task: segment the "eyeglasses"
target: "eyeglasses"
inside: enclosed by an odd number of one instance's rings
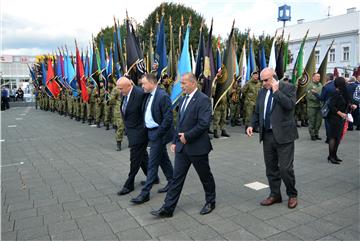
[[[266,82],[272,79],[272,77],[266,79],[264,79],[263,82]]]

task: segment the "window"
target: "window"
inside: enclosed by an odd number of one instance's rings
[[[330,49],[329,54],[329,62],[335,62],[335,48],[331,48],[333,49]]]
[[[343,46],[343,61],[349,61],[349,46],[345,46],[344,48]]]
[[[319,64],[320,60],[320,51],[319,50],[315,50],[315,58],[316,64]]]

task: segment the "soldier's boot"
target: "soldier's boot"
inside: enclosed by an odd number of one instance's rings
[[[112,127],[113,129],[117,130],[117,126],[113,124]]]
[[[235,126],[241,126],[242,125],[240,120],[238,119],[236,120],[235,121]]]
[[[100,122],[97,122],[97,128],[100,128]]]
[[[86,119],[85,121],[85,118],[82,118],[82,123],[85,123]]]
[[[72,118],[73,120],[73,115],[71,114],[69,114],[71,120]]]
[[[121,151],[121,141],[117,141],[117,149],[115,150],[120,151]]]
[[[304,127],[308,127],[308,123],[307,125],[305,120],[302,120],[301,122],[301,126]]]
[[[92,123],[92,121],[90,117],[88,120],[88,125],[91,125]]]
[[[78,115],[76,118],[76,121],[80,121],[80,117]]]
[[[321,136],[320,138],[319,136],[320,135],[315,135],[316,140],[322,140]]]
[[[109,124],[107,122],[106,126],[106,130],[109,130]]]
[[[225,128],[223,131],[222,129],[221,136],[227,137],[231,137],[230,136],[226,131]]]
[[[65,118],[67,116],[67,112],[65,110],[64,114]]]
[[[213,132],[210,128],[208,131],[209,134],[214,134],[214,130]]]
[[[214,138],[219,138],[218,130],[216,129],[215,128],[213,132],[214,134]]]
[[[234,127],[235,126],[235,122],[232,118],[231,122],[231,126]]]

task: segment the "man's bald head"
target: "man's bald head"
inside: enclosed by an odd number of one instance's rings
[[[122,76],[124,77],[120,77],[117,81],[117,88],[121,91],[122,95],[126,95],[125,96],[130,92],[132,88],[132,84],[131,80],[126,77]]]
[[[263,87],[267,89],[270,89],[273,81],[274,80],[273,77],[275,75],[275,71],[271,68],[269,67],[267,67],[263,69],[260,74],[260,77],[263,82]]]

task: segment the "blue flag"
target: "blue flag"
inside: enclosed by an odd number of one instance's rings
[[[45,64],[43,61],[41,66],[42,68],[42,85],[45,86],[46,86],[46,81],[47,71],[45,65]]]
[[[164,24],[164,17],[162,16],[159,26],[159,31],[157,37],[156,50],[155,57],[155,61],[158,65],[157,79],[160,79],[162,75],[163,72],[166,71],[167,65],[166,43]]]
[[[67,82],[70,87],[71,87],[72,91],[74,97],[77,97],[78,95],[76,83],[76,74],[75,70],[71,61],[71,59],[68,55],[64,58],[66,58],[67,74]]]
[[[188,25],[184,40],[183,46],[178,65],[177,77],[172,89],[171,95],[171,99],[173,107],[175,107],[177,102],[177,101],[181,95],[182,91],[180,81],[181,81],[181,77],[183,74],[191,72],[191,63],[189,49],[189,42],[190,26]]]
[[[260,62],[260,66],[261,70],[267,67],[266,61],[265,50],[263,43],[261,49]]]

